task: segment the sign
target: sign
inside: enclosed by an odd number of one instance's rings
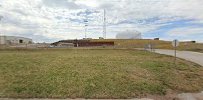
[[[174,63],[176,67],[176,63],[177,51],[177,47],[179,46],[179,42],[176,38],[174,41],[173,39],[172,45],[174,48],[174,58],[175,56]]]
[[[172,41],[172,46],[174,47],[178,47],[179,45],[179,41],[176,39]]]

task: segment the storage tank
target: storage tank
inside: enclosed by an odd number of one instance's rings
[[[142,39],[141,34],[141,32],[136,31],[132,31],[126,30],[128,31],[121,32],[116,35],[116,39]]]

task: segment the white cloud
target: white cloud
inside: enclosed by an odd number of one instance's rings
[[[199,34],[203,34],[203,28],[199,27],[180,27],[182,28],[177,28],[169,31],[167,32],[169,35],[170,36],[184,36],[193,35],[197,35],[198,37]]]
[[[97,1],[98,0],[76,0],[75,3],[79,5],[86,5],[88,7],[98,7],[99,5]]]
[[[111,38],[115,37],[115,34],[120,31],[131,30],[136,30],[145,33],[157,29],[161,26],[163,26],[170,22],[183,19],[194,19],[194,24],[203,24],[203,1],[201,0],[0,0],[0,15],[5,16],[1,23],[2,27],[2,31],[4,34],[17,35],[23,35],[28,33],[33,35],[28,35],[31,36],[40,35],[54,40],[57,39],[80,38],[84,37],[84,25],[83,21],[86,17],[85,12],[90,14],[87,15],[89,23],[88,31],[90,37],[97,38],[102,35],[102,25],[103,9],[106,9],[107,13],[107,23],[109,27],[107,29],[107,37]],[[187,36],[189,34],[201,34],[202,28],[200,27],[189,29],[184,27],[182,28],[177,28],[169,32],[171,36],[175,33]],[[79,13],[84,13],[81,15],[76,15]],[[89,9],[89,12],[86,12],[86,9]],[[186,32],[183,30],[185,29],[189,30]],[[12,31],[17,29],[17,32]]]
[[[47,7],[52,7],[56,8],[54,7],[59,8],[57,7],[61,8],[62,7],[70,9],[78,9],[81,7],[75,3],[74,0],[42,0],[44,5],[49,6]]]

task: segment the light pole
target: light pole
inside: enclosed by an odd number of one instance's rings
[[[3,35],[1,34],[1,32],[1,30],[0,30],[0,45],[3,44],[3,39]],[[0,16],[0,23],[3,18],[3,16]],[[0,25],[1,26],[1,23]],[[2,27],[0,27],[0,28],[1,28]],[[1,36],[1,35],[2,36],[2,38]]]
[[[87,39],[87,26],[89,25],[85,25],[85,39]]]
[[[88,23],[87,16],[85,21],[84,19],[85,27],[85,39],[87,39],[87,31]]]

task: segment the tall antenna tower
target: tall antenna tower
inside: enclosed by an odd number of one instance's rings
[[[104,8],[104,12],[103,19],[104,17],[103,22],[103,38],[106,39],[106,10]]]
[[[86,17],[84,21],[85,27],[84,25],[85,29],[85,39],[87,39],[87,33],[88,21],[87,15],[84,17]]]

